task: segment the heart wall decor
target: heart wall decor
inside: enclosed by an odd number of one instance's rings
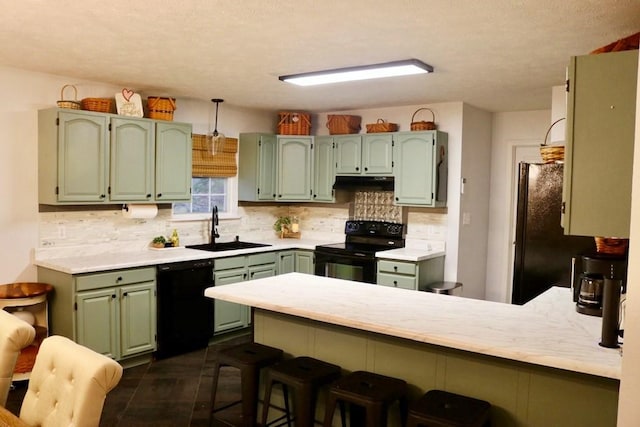
[[[129,102],[131,98],[134,94],[134,91],[126,88],[123,88],[122,91],[123,98],[128,102]]]

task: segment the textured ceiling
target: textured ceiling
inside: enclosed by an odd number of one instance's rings
[[[208,99],[215,97],[234,105],[273,110],[300,109],[316,112],[454,101],[462,101],[490,111],[512,111],[550,108],[551,87],[563,84],[566,66],[571,55],[582,55],[640,30],[640,0],[291,0],[111,0],[107,2],[92,0],[0,0],[0,65],[114,84],[147,94]],[[406,59],[416,58],[435,67],[433,74],[303,88],[278,81],[278,75]]]

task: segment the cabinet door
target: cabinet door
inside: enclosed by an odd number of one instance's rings
[[[334,194],[333,185],[335,181],[334,156],[334,145],[332,137],[316,137],[314,140],[314,172],[313,201],[319,202],[323,201],[330,202],[334,201]]]
[[[304,273],[309,274],[314,274],[314,255],[313,251],[295,251],[295,260],[296,272]]]
[[[306,137],[278,137],[278,160],[277,164],[278,174],[278,181],[277,183],[278,193],[277,201],[310,201],[312,198],[312,192],[311,188],[313,172],[312,153],[312,147],[313,137]]]
[[[257,185],[258,193],[257,198],[261,201],[275,200],[276,194],[277,176],[276,171],[277,157],[277,139],[275,135],[261,135],[259,140],[258,171],[258,181]]]
[[[294,251],[280,251],[278,258],[278,274],[283,274],[290,273],[295,271],[295,260]]]
[[[107,130],[107,116],[95,115],[64,111],[60,111],[58,125],[58,202],[104,202],[107,198],[107,151],[108,147]]]
[[[214,312],[214,333],[217,334],[230,330],[247,326],[248,322],[248,306],[215,299]],[[215,286],[222,286],[243,281],[247,279],[247,268],[240,268],[228,270],[215,271],[214,276]]]
[[[153,122],[146,120],[112,118],[110,127],[111,131],[110,150],[110,201],[147,201],[152,200],[154,172],[154,129]]]
[[[155,282],[147,282],[134,285],[124,286],[120,288],[120,311],[121,357],[125,357],[144,352],[150,352],[156,350],[156,303]]]
[[[119,326],[118,291],[115,287],[93,291],[79,292],[76,296],[76,342],[100,353],[117,360],[120,356],[118,333]]]
[[[267,265],[251,266],[248,270],[249,280],[265,278],[272,277],[276,275],[276,264],[265,264]]]
[[[363,173],[367,175],[393,175],[392,153],[393,141],[393,134],[389,133],[380,133],[374,134],[363,135],[362,154],[362,163]]]
[[[191,199],[192,155],[192,128],[190,124],[178,123],[158,123],[156,124],[155,165],[155,200],[161,202],[182,201]]]
[[[361,135],[343,135],[334,137],[335,151],[334,150],[336,164],[335,171],[336,175],[360,175],[362,171],[361,165],[362,151],[362,139]]]
[[[427,131],[425,132],[408,132],[397,133],[394,137],[393,157],[394,161],[395,191],[395,202],[399,205],[409,205],[433,207],[446,206],[447,180],[447,134],[436,131]]]
[[[589,236],[629,237],[631,205],[631,193],[636,107],[636,95],[638,60],[638,50],[581,56],[572,58],[569,69],[569,85],[563,196],[564,206],[563,225],[566,234]]]

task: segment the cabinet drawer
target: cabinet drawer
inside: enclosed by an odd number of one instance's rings
[[[87,290],[105,288],[109,287],[156,280],[156,268],[143,268],[141,269],[113,271],[102,273],[85,275],[75,277],[76,287],[76,291],[80,291]]]
[[[260,253],[248,255],[248,261],[247,265],[250,266],[266,264],[272,264],[276,262],[276,252],[268,252],[264,253]]]
[[[416,278],[412,276],[406,276],[384,273],[378,273],[377,278],[377,284],[379,285],[388,286],[406,289],[413,290],[417,290]]]
[[[221,270],[231,269],[236,268],[245,268],[245,256],[236,256],[238,257],[223,258],[219,259],[215,259],[214,264],[214,271]]]
[[[416,273],[416,264],[412,263],[407,263],[395,261],[384,260],[380,260],[378,263],[378,271],[383,272],[388,272],[400,274],[415,275]]]

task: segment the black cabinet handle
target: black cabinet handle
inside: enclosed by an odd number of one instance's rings
[[[158,193],[156,197],[159,198],[163,197],[162,196],[162,193]]]
[[[356,167],[355,170],[358,171],[361,169],[358,167]]]
[[[395,266],[393,267],[395,272],[399,271],[398,270],[398,266]]]
[[[366,167],[364,168],[365,172],[368,171],[368,168]]]
[[[120,276],[118,278],[117,276],[116,282],[120,282],[124,279]]]
[[[105,194],[101,194],[100,197],[102,199],[106,198],[106,195]]]
[[[116,297],[115,293],[114,295],[113,293],[111,296],[112,299],[115,299]]]
[[[394,283],[394,287],[397,287],[397,281],[394,280],[393,285]]]
[[[146,198],[150,199],[148,198],[151,198],[152,195],[151,194],[147,194],[146,197]]]

